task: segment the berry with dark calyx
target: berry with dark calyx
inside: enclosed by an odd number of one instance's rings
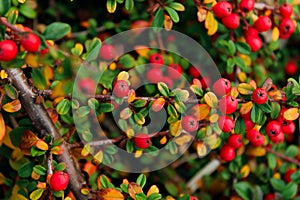
[[[114,46],[110,44],[103,44],[100,49],[99,56],[101,59],[106,60],[113,60],[115,58],[116,54],[116,50]]]
[[[124,80],[118,80],[115,84],[113,88],[113,91],[114,95],[120,98],[122,98],[128,95],[129,90],[129,86],[127,82]]]
[[[221,130],[226,133],[227,133],[231,132],[234,128],[235,127],[235,123],[231,117],[227,116],[220,116],[218,120],[218,125]]]
[[[220,156],[221,160],[228,162],[233,160],[235,157],[236,156],[235,149],[231,146],[227,144],[225,144],[222,148],[221,146],[220,152]]]
[[[295,32],[296,27],[292,19],[284,18],[286,19],[282,19],[279,25],[279,29],[280,33],[284,34],[285,35],[290,35]]]
[[[18,48],[15,42],[11,40],[4,40],[0,42],[0,61],[5,61],[5,62],[13,60],[17,55],[18,51]]]
[[[149,62],[150,62],[152,67],[160,67],[164,64],[164,60],[162,55],[158,53],[156,53],[152,54],[149,58]]]
[[[238,102],[237,101],[234,97],[230,96],[224,96],[219,102],[219,108],[221,112],[227,114],[231,114],[235,112],[238,106]]]
[[[293,8],[291,4],[284,2],[286,3],[281,4],[279,8],[280,13],[282,17],[286,18],[290,18],[293,12]]]
[[[249,35],[247,36],[246,37],[246,43],[251,47],[251,51],[254,52],[258,51],[263,45],[263,43],[260,37],[259,36]]]
[[[261,16],[254,22],[254,26],[258,31],[259,32],[264,32],[270,30],[272,26],[272,22],[270,18],[267,16]]]
[[[265,139],[264,135],[263,135],[258,131],[254,129],[252,129],[246,132],[246,137],[252,145],[257,147],[262,145],[263,143],[264,145]]]
[[[41,44],[41,40],[40,39],[36,34],[32,33],[25,33],[21,38],[20,43],[23,48],[27,51],[30,52],[37,52],[39,49]]]
[[[151,68],[151,69],[147,71],[146,76],[147,80],[152,83],[157,83],[161,81],[162,81],[163,77],[163,74],[160,68]]]
[[[235,13],[231,13],[231,14],[223,18],[222,17],[222,21],[223,25],[229,29],[233,30],[238,28],[240,23],[240,19],[239,15]]]
[[[241,11],[246,12],[248,12],[254,9],[255,1],[253,0],[241,0],[240,4],[239,2],[239,7]]]
[[[293,175],[297,170],[293,168],[289,169],[288,169],[284,175],[284,180],[288,183],[292,182],[291,175],[292,177],[292,173]]]
[[[286,74],[291,76],[296,74],[298,69],[297,65],[294,61],[290,61],[286,64],[285,68],[285,72]]]
[[[228,139],[228,145],[232,146],[233,148],[237,149],[243,146],[243,139],[241,135],[237,134],[231,134]]]
[[[184,130],[191,133],[192,132],[194,132],[198,130],[199,125],[197,119],[192,116],[186,115],[188,116],[184,116],[181,122],[181,125]]]
[[[270,140],[275,144],[279,144],[283,142],[285,138],[284,139],[284,134],[281,132],[280,134],[276,136],[270,137]]]
[[[281,124],[277,121],[275,120],[273,120],[269,122],[268,123],[266,127],[266,132],[269,137],[273,137],[278,135],[282,132],[281,128]]]
[[[69,174],[61,171],[57,172],[56,172],[51,176],[50,181],[50,186],[53,191],[58,191],[65,190],[67,188],[70,178]]]
[[[88,78],[83,78],[78,81],[78,86],[81,92],[83,92],[85,94],[94,94],[97,86],[94,80],[93,79],[86,77]]]
[[[182,67],[178,64],[170,64],[168,68],[167,69],[167,73],[170,78],[176,80],[180,79],[182,74]]]
[[[140,133],[138,135],[137,133],[134,137],[134,142],[135,146],[139,148],[144,149],[148,148],[151,144],[150,136],[148,134]]]
[[[296,129],[295,123],[292,121],[283,120],[281,123],[281,129],[284,134],[290,135],[294,133]]]
[[[231,14],[232,10],[232,5],[229,3],[225,1],[220,1],[222,2],[219,2],[212,7],[213,12],[216,17],[221,18],[225,17]]]
[[[252,100],[257,104],[263,104],[267,102],[268,100],[268,94],[266,90],[262,88],[258,88],[256,89],[255,89],[252,95]]]
[[[274,193],[269,193],[265,195],[263,200],[276,200],[276,197]]]
[[[231,90],[231,84],[229,80],[224,78],[220,78],[220,79],[216,81],[213,85],[213,91],[216,95],[221,96],[225,96],[223,95],[228,94]]]
[[[195,78],[197,78],[201,75],[200,72],[196,67],[192,66],[188,69],[189,75],[190,75]]]

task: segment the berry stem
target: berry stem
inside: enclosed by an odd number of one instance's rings
[[[17,28],[13,25],[6,21],[8,20],[4,17],[0,17],[0,24],[1,24],[9,28],[15,32],[20,34],[24,32],[23,31]]]
[[[265,147],[265,150],[270,153],[271,153],[280,158],[288,162],[296,164],[299,168],[300,166],[300,161],[297,160],[292,158],[288,157],[285,155],[281,153],[276,151],[269,147]]]

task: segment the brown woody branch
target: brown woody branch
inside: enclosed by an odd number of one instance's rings
[[[266,151],[271,153],[280,158],[283,160],[287,161],[288,162],[296,164],[299,168],[300,166],[300,161],[296,160],[298,159],[291,158],[281,153],[276,151],[269,147],[265,147]]]
[[[60,134],[53,123],[43,105],[39,104],[35,104],[35,99],[36,95],[33,91],[31,86],[28,85],[27,79],[21,69],[16,69],[12,68],[7,70],[10,79],[12,83],[20,93],[20,99],[22,106],[25,110],[32,122],[36,129],[43,135],[48,134],[52,136],[53,140],[56,140],[61,138]],[[66,143],[63,143],[61,147],[65,150],[62,154],[57,156],[58,161],[66,163],[66,172],[70,174],[71,179],[69,185],[70,183],[70,188],[77,200],[85,200],[90,198],[90,197],[82,194],[81,191],[82,186],[86,183],[81,173],[77,164],[72,156]]]

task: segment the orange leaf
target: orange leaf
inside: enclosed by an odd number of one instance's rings
[[[13,113],[19,111],[21,108],[21,104],[19,100],[17,99],[13,101],[5,104],[2,108],[7,112]]]
[[[275,26],[272,31],[272,41],[277,41],[279,38],[280,33],[278,27]]]
[[[22,150],[25,155],[32,155],[30,154],[30,150],[35,144],[36,146],[37,141],[41,140],[32,132],[33,131],[27,130],[25,131],[24,132],[22,136],[21,141],[19,145],[20,149]]]
[[[48,151],[48,147],[49,148],[47,143],[46,142],[42,140],[38,140],[36,143],[36,145],[35,145],[38,149],[46,151],[47,149]]]
[[[243,115],[248,113],[252,109],[253,105],[252,101],[249,101],[249,102],[242,104],[241,108],[240,109],[240,113]]]
[[[136,96],[135,90],[131,89],[130,91],[129,89],[128,98],[127,102],[130,103],[134,101]]]
[[[240,169],[240,173],[244,175],[241,177],[244,178],[248,177],[248,175],[249,175],[251,170],[249,165],[247,164],[245,165]]]
[[[192,116],[193,116],[199,120],[199,121],[205,119],[209,114],[211,110],[210,106],[209,106],[206,104],[200,104],[196,105],[192,107],[190,112]]]
[[[135,46],[134,48],[137,53],[141,56],[144,57],[148,57],[148,54],[150,49],[146,46]]]
[[[45,189],[46,187],[46,183],[44,182],[38,182],[38,183],[36,187],[36,188]]]
[[[299,110],[296,108],[291,108],[287,110],[284,112],[284,118],[287,120],[292,120],[292,121],[296,120],[299,116]]]
[[[164,143],[165,145],[167,141],[167,137],[165,136],[160,139],[160,144],[164,145]]]
[[[148,197],[152,194],[157,193],[159,193],[159,189],[156,185],[152,185],[148,191],[147,193],[147,197]]]
[[[179,119],[178,121],[174,122],[175,123],[170,124],[170,134],[175,137],[180,135],[182,131],[181,122]]]
[[[257,157],[261,157],[266,155],[266,149],[262,147],[255,147],[251,146],[247,149],[246,153],[247,155]]]
[[[203,157],[207,155],[207,148],[205,144],[203,143],[198,143],[196,147],[198,156],[201,157]]]
[[[131,198],[134,198],[132,199],[136,200],[136,194],[143,193],[143,191],[141,187],[136,183],[133,182],[129,184],[128,187],[128,192]]]
[[[169,16],[165,14],[164,17],[164,28],[168,31],[172,30],[173,25],[173,21],[171,20],[170,16]]]
[[[152,107],[153,111],[157,112],[161,110],[164,106],[165,102],[165,99],[163,98],[159,98],[155,100],[154,100],[152,104]]]
[[[115,189],[111,188],[106,188],[108,189],[101,190],[101,191],[97,193],[98,199],[103,200],[120,200],[125,199],[122,193],[119,191]]]
[[[174,139],[174,141],[177,145],[181,146],[191,141],[192,137],[191,135],[184,135],[179,137],[178,137]]]
[[[1,113],[0,114],[0,141],[2,141],[6,134],[6,129],[5,122]]]
[[[52,147],[51,150],[52,154],[59,155],[63,153],[64,149],[60,146],[54,146],[56,147]]]

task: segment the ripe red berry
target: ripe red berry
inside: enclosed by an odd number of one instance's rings
[[[252,145],[257,147],[262,145],[263,143],[264,145],[265,139],[264,135],[263,135],[258,131],[254,129],[252,129],[246,132],[246,137]]]
[[[115,84],[113,90],[114,95],[120,98],[122,98],[128,95],[129,89],[128,83],[124,80],[118,80]]]
[[[241,2],[239,4],[239,8],[244,12],[248,12],[254,9],[255,1],[253,0],[241,0]]]
[[[210,86],[211,84],[211,80],[209,76],[205,76],[206,77],[202,77],[200,80],[201,84],[202,84],[203,88],[204,89]]]
[[[244,34],[246,37],[251,35],[252,36],[258,37],[256,36],[258,36],[258,32],[257,29],[253,28],[254,27],[249,27],[244,33]]]
[[[213,6],[212,10],[213,10],[215,16],[219,18],[222,18],[227,16],[231,14],[232,10],[232,8],[231,4],[225,1],[221,1],[219,2]]]
[[[293,175],[297,170],[293,168],[292,169],[288,169],[284,175],[284,180],[288,183],[292,182],[291,175],[292,177],[292,173]]]
[[[238,102],[237,101],[234,97],[230,96],[224,96],[219,102],[219,108],[221,112],[227,114],[231,114],[235,112],[238,106]]]
[[[267,16],[261,16],[255,21],[254,26],[258,31],[259,32],[264,32],[270,30],[271,26],[272,28],[272,23],[271,19]]]
[[[200,76],[200,71],[198,70],[199,69],[193,66],[191,66],[188,70],[189,73],[192,77],[197,78]]]
[[[223,25],[229,29],[233,30],[238,28],[240,23],[240,19],[239,15],[235,13],[231,13],[231,14],[223,18],[222,17],[222,21]]]
[[[266,126],[266,132],[269,137],[273,137],[278,135],[282,132],[281,128],[281,124],[277,121],[275,120],[273,120],[269,122],[268,123]]]
[[[283,122],[285,120],[284,115],[284,114],[287,110],[287,108],[282,108],[280,111],[276,120],[280,122]]]
[[[231,90],[231,84],[229,80],[224,78],[220,78],[220,79],[216,81],[213,85],[213,91],[216,95],[221,96],[222,96],[229,93]]]
[[[40,38],[35,34],[33,33],[25,33],[21,38],[20,43],[23,48],[27,51],[30,52],[37,52],[39,49],[41,42]]]
[[[182,67],[178,64],[170,64],[168,68],[167,69],[167,73],[170,78],[176,80],[180,79],[182,74]]]
[[[90,94],[90,95],[95,93],[97,85],[96,84],[93,79],[89,78],[83,78],[78,81],[78,86],[81,92],[85,94]]]
[[[18,47],[17,47],[16,43],[11,40],[4,40],[0,42],[0,61],[10,61],[14,59],[17,55],[18,51]]]
[[[290,18],[293,12],[293,8],[291,4],[284,2],[286,3],[281,4],[279,8],[280,13],[282,17],[286,18]]]
[[[232,161],[235,157],[236,156],[235,149],[231,146],[227,144],[225,144],[222,148],[221,146],[220,152],[220,156],[221,160],[228,162],[228,161]]]
[[[156,53],[152,54],[149,58],[149,62],[151,63],[151,66],[156,67],[160,67],[164,64],[164,60],[162,55],[158,53]]]
[[[258,88],[256,89],[255,89],[252,95],[252,100],[257,104],[263,104],[267,102],[268,98],[268,94],[266,90],[262,88]]]
[[[264,196],[264,200],[276,200],[276,197],[274,193],[269,193]]]
[[[173,81],[170,77],[166,76],[163,76],[161,81],[165,83],[168,87],[168,88],[172,88],[173,86]]]
[[[234,123],[233,119],[228,116],[220,116],[218,120],[218,125],[221,130],[226,133],[232,132],[230,131],[235,127],[235,123]]]
[[[281,132],[280,134],[276,136],[270,137],[270,140],[275,144],[279,144],[283,142],[285,138],[284,139],[284,134]]]
[[[189,200],[200,200],[195,196],[190,196]]]
[[[231,134],[228,139],[228,145],[232,146],[233,148],[237,149],[243,146],[243,139],[241,135],[237,134]]]
[[[246,127],[246,131],[251,130],[253,127],[254,129],[255,124],[253,123],[251,119],[244,119],[245,127]]]
[[[246,37],[246,43],[251,47],[251,51],[254,52],[258,51],[263,45],[263,43],[260,37],[258,36],[249,35],[247,36]]]
[[[286,64],[285,68],[285,72],[286,74],[291,76],[296,74],[297,72],[297,68],[298,68],[296,63],[294,61],[290,61]]]
[[[284,35],[290,35],[295,32],[296,27],[293,21],[293,20],[286,18],[284,19],[282,19],[279,25],[279,29],[280,33],[282,33]]]
[[[138,135],[137,133],[134,137],[134,143],[136,146],[137,147],[143,149],[144,149],[148,148],[151,144],[150,136],[148,134],[140,133]]]
[[[116,54],[116,50],[114,46],[109,44],[103,44],[100,49],[99,56],[102,59],[107,60],[111,60],[115,58]]]
[[[51,176],[50,181],[50,186],[53,191],[58,191],[65,190],[67,188],[70,178],[69,174],[61,171],[57,172],[56,172]]]
[[[192,116],[186,115],[188,116],[184,116],[181,122],[181,125],[184,130],[188,132],[193,132],[197,130],[198,130],[199,125],[197,119]]]
[[[163,73],[162,73],[161,69],[157,68],[151,68],[151,69],[147,71],[146,76],[147,80],[152,83],[157,83],[161,81],[162,81],[163,77]]]
[[[292,121],[283,120],[283,122],[281,124],[281,128],[283,133],[289,135],[293,134],[295,131],[296,127],[294,122]]]

